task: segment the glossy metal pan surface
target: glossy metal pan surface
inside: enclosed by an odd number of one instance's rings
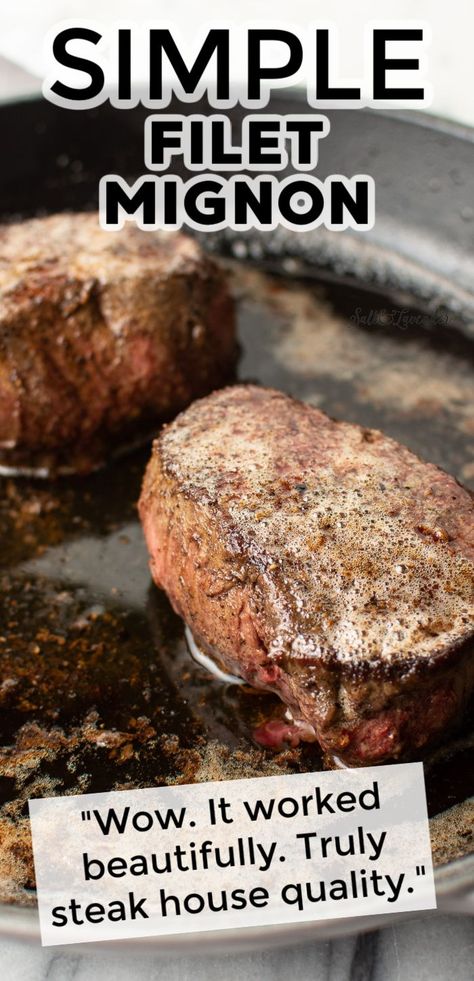
[[[314,746],[271,756],[252,742],[252,731],[263,717],[281,711],[275,699],[213,681],[190,659],[180,623],[161,594],[151,586],[135,505],[147,452],[146,446],[86,479],[67,478],[52,484],[30,480],[3,480],[0,494],[1,592],[0,678],[9,680],[0,716],[0,846],[3,856],[17,856],[10,900],[0,907],[0,927],[7,932],[36,937],[36,910],[14,904],[32,902],[26,801],[28,797],[179,780],[189,781],[322,767]],[[240,377],[274,385],[317,404],[333,415],[379,427],[474,486],[472,370],[474,335],[474,283],[472,255],[474,228],[474,148],[471,132],[423,117],[341,111],[331,114],[331,137],[322,142],[318,174],[370,172],[376,179],[378,220],[371,233],[222,233],[201,239],[225,259],[239,300]],[[0,159],[0,216],[4,221],[49,212],[97,207],[97,182],[104,173],[117,172],[131,180],[143,172],[143,109],[122,112],[106,107],[84,113],[63,111],[40,100],[0,106],[0,119],[9,149]],[[472,911],[474,881],[472,783],[474,770],[470,720],[454,740],[427,760],[426,772],[439,905],[447,910]],[[189,938],[193,945],[288,943],[290,931],[280,926],[269,931],[241,931],[231,937],[217,934]],[[291,927],[291,939],[333,935],[379,925],[360,919]],[[272,112],[305,111],[294,99],[274,99]],[[156,948],[169,952],[177,942],[155,940]]]

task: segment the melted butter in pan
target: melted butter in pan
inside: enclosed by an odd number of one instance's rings
[[[64,478],[53,483],[3,477],[0,481],[0,879],[0,899],[32,903],[34,882],[27,805],[28,797],[239,777],[317,769],[325,765],[317,746],[308,742],[275,753],[254,745],[251,733],[268,719],[283,720],[285,709],[276,697],[216,678],[189,656],[181,621],[174,615],[164,595],[151,585],[144,542],[135,509],[148,450],[141,450],[86,478]],[[466,482],[472,479],[474,423],[466,389],[470,353],[453,327],[451,350],[437,329],[375,330],[356,326],[350,315],[361,299],[339,290],[346,308],[336,313],[321,291],[294,284],[288,290],[282,281],[240,268],[234,272],[234,286],[240,298],[241,379],[257,380],[313,402],[333,416],[380,428]],[[472,794],[473,750],[468,726],[465,733],[436,753],[426,769],[433,838],[435,860],[440,863],[473,850],[472,813],[465,801]],[[394,358],[417,378],[417,395],[398,397],[386,374],[396,370]],[[414,388],[406,380],[399,391]]]

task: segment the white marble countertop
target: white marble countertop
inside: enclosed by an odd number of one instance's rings
[[[135,951],[111,953],[98,945],[87,947],[79,953],[57,948],[42,949],[23,942],[0,939],[0,962],[5,981],[133,981],[221,981],[289,981],[401,981],[472,981],[474,960],[474,919],[467,917],[453,917],[433,913],[413,918],[405,923],[367,934],[301,946],[214,957],[161,957],[145,949],[138,959]]]
[[[432,104],[428,111],[474,126],[472,37],[474,28],[474,6],[465,0],[450,0],[449,5],[442,0],[380,0],[300,0],[272,0],[241,0],[237,3],[224,0],[205,0],[201,3],[193,3],[189,0],[175,0],[171,6],[147,0],[16,0],[3,3],[1,14],[0,53],[40,78],[44,76],[46,65],[44,38],[49,29],[62,20],[92,20],[105,29],[118,21],[138,23],[164,20],[180,31],[184,43],[193,41],[202,28],[213,23],[239,25],[254,22],[291,28],[305,27],[316,22],[330,21],[337,28],[339,40],[339,59],[341,76],[360,78],[363,54],[363,26],[371,20],[401,22],[415,20],[424,22],[432,33],[428,53],[428,75],[433,91]],[[136,81],[144,80],[146,68],[144,64],[135,66],[134,75]],[[232,72],[237,79],[239,69],[238,64]]]

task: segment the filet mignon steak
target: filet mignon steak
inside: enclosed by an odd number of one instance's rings
[[[1,466],[87,470],[108,455],[115,444],[131,442],[165,418],[170,418],[194,399],[231,380],[236,356],[233,305],[222,272],[189,237],[175,233],[142,231],[129,225],[119,232],[102,231],[96,214],[62,214],[5,226],[0,231],[0,462]]]
[[[451,477],[380,432],[333,420],[318,410],[270,389],[235,385],[194,403],[161,433],[155,443],[144,481],[139,507],[151,559],[151,573],[204,648],[216,653],[227,669],[253,684],[277,692],[297,718],[311,725],[324,751],[350,765],[363,765],[415,754],[456,723],[467,703],[474,684],[474,509],[472,496]]]

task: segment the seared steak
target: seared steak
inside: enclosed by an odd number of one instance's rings
[[[114,443],[130,442],[163,418],[170,418],[192,400],[231,379],[236,353],[232,302],[222,273],[193,240],[179,234],[143,232],[129,225],[119,232],[102,231],[96,214],[63,214],[3,227],[0,231],[0,465],[89,469],[109,452]]]
[[[198,643],[216,654],[228,670],[279,694],[296,718],[310,724],[324,750],[352,766],[415,754],[458,721],[472,691],[474,679],[474,507],[472,497],[456,480],[379,432],[333,419],[276,391],[245,385],[219,391],[187,408],[155,441],[139,504],[155,582],[166,591],[174,607],[190,627]]]

